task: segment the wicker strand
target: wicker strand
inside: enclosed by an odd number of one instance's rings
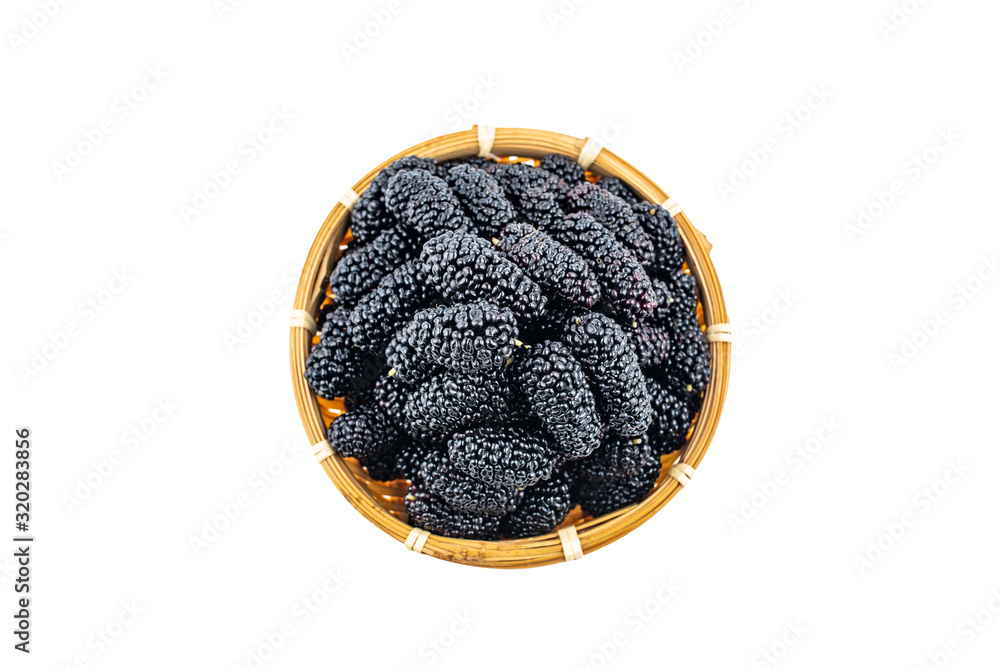
[[[315,334],[317,330],[317,324],[315,319],[308,311],[295,309],[291,312],[290,325],[293,328],[303,328],[309,331],[310,333]]]
[[[668,196],[660,205],[664,210],[665,208],[672,217],[675,217],[681,213],[682,209],[679,202]]]
[[[710,342],[723,342],[732,343],[732,328],[730,323],[717,323],[707,327],[706,330],[707,340]]]
[[[332,456],[334,453],[328,441],[325,439],[318,442],[312,446],[312,451],[317,461],[321,463],[326,459]]]
[[[577,160],[578,164],[584,169],[590,169],[600,153],[604,149],[600,142],[595,138],[587,138],[585,143],[581,150]]]
[[[414,552],[422,553],[424,545],[431,534],[427,531],[416,527],[414,527],[410,532],[405,541],[404,544],[407,549]]]
[[[677,463],[668,470],[668,476],[675,479],[682,486],[684,486],[690,482],[696,470],[695,468],[685,463]]]
[[[565,561],[570,561],[582,559],[584,555],[581,543],[575,525],[570,526],[559,530],[558,534],[562,545]]]
[[[342,195],[339,201],[348,211],[352,211],[360,196],[354,189],[350,189],[343,195]]]
[[[488,157],[491,153],[495,141],[496,129],[494,126],[477,125],[479,151],[478,153],[479,157]]]

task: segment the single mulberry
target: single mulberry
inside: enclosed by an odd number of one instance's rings
[[[516,427],[494,427],[477,428],[454,434],[448,443],[448,455],[455,468],[486,485],[525,488],[550,477],[557,462],[557,457],[547,441],[536,433]]]
[[[410,524],[436,535],[453,538],[473,540],[495,540],[500,537],[500,517],[476,514],[457,510],[445,501],[417,486],[411,486],[405,498],[405,505]]]
[[[668,363],[669,373],[684,383],[689,384],[698,392],[702,392],[707,386],[711,376],[711,354],[708,341],[696,316],[686,316],[673,319],[671,347]]]
[[[351,220],[351,230],[356,243],[367,244],[381,233],[396,225],[398,219],[386,209],[384,199],[385,188],[392,176],[403,170],[423,170],[435,175],[439,174],[439,166],[436,160],[429,158],[421,158],[414,156],[406,156],[392,163],[380,172],[365,191],[361,194],[352,211]]]
[[[561,340],[569,324],[575,319],[590,312],[584,308],[564,303],[558,300],[553,300],[546,312],[544,318],[540,318],[537,322],[529,324],[522,332],[523,340],[530,343],[538,343],[548,340]]]
[[[380,410],[389,418],[393,425],[402,426],[405,422],[405,406],[408,398],[413,389],[401,380],[397,374],[392,375],[382,374],[377,380],[374,387],[374,398]]]
[[[667,328],[659,325],[644,322],[637,323],[635,327],[626,329],[629,334],[632,347],[636,354],[641,368],[657,367],[663,365],[669,359],[670,347],[670,334]]]
[[[647,377],[646,382],[651,401],[653,418],[647,433],[650,446],[656,456],[672,453],[684,445],[693,419],[692,401],[688,390],[677,381],[658,377]]]
[[[586,181],[586,172],[575,159],[559,154],[548,154],[539,162],[539,167],[549,172],[565,183],[570,188],[578,184]]]
[[[358,460],[373,480],[384,482],[388,482],[396,480],[401,477],[398,473],[396,467],[396,462],[397,450],[394,448],[388,451],[379,453],[372,456]]]
[[[433,450],[441,450],[434,444],[419,443],[400,434],[399,440],[394,447],[370,457],[359,460],[373,479],[385,482],[400,480],[407,480],[413,483],[419,483],[419,469],[427,453]]]
[[[399,266],[383,279],[376,288],[362,298],[350,316],[348,330],[354,342],[366,353],[372,355],[381,354],[394,333],[404,324],[409,321],[418,309],[429,304],[434,295],[422,272],[423,263],[412,261]]]
[[[669,212],[658,205],[646,202],[632,204],[632,209],[641,225],[651,239],[655,253],[653,264],[658,270],[667,272],[680,269],[685,261],[685,249],[678,226]]]
[[[670,305],[670,314],[671,318],[686,317],[697,317],[698,294],[695,276],[679,270],[665,275],[665,279],[668,283],[673,300]]]
[[[543,535],[552,531],[563,522],[573,506],[570,479],[566,472],[560,472],[549,479],[527,489],[516,509],[501,519],[501,531],[505,538],[514,539]]]
[[[439,496],[456,509],[477,514],[498,516],[508,513],[516,507],[524,492],[513,486],[498,486],[487,484],[460,471],[450,462],[448,454],[432,450],[428,452],[421,465],[420,478],[428,491]]]
[[[468,372],[491,369],[498,370],[504,366],[513,353],[519,332],[513,311],[485,302],[432,307],[417,312],[411,322],[397,332],[387,351],[387,361],[392,368],[412,367],[404,357],[412,352],[421,361]]]
[[[344,306],[331,302],[321,307],[316,319],[320,329],[328,321],[333,321],[338,329],[346,329],[350,321],[351,310]]]
[[[516,213],[514,207],[506,197],[503,189],[492,176],[482,169],[467,165],[460,165],[448,171],[447,180],[456,196],[472,219],[476,233],[481,237],[491,238],[499,234],[501,230],[516,219]]]
[[[588,313],[570,324],[564,339],[584,368],[598,394],[598,407],[612,429],[625,436],[637,436],[645,432],[651,421],[650,400],[637,357],[630,344],[628,335],[615,323],[602,313]]]
[[[638,469],[634,475],[605,482],[586,481],[581,484],[577,492],[578,500],[583,511],[596,518],[641,501],[653,490],[660,475],[661,465],[658,457],[650,456]]]
[[[494,247],[490,241],[468,234],[453,232],[446,232],[426,242],[420,257],[427,281],[436,288],[445,300],[463,302],[486,301],[501,307],[507,307],[521,318],[532,319],[543,313],[548,301],[538,284],[532,280],[516,265],[503,257]]]
[[[623,181],[616,177],[603,177],[597,183],[598,186],[618,197],[631,205],[639,201],[639,199],[633,190]]]
[[[405,327],[397,331],[386,347],[385,354],[388,370],[388,375],[396,380],[412,387],[416,387],[441,371],[442,367],[432,363],[419,354],[409,343],[409,335],[404,331]]]
[[[448,371],[429,380],[408,396],[404,410],[405,423],[409,432],[416,438],[451,433],[470,426],[484,423],[508,411],[503,383],[498,379],[489,375],[471,376]]]
[[[337,305],[354,305],[366,294],[376,287],[382,279],[396,268],[414,257],[419,248],[413,236],[403,228],[398,226],[384,232],[369,244],[341,257],[330,276],[330,290]]]
[[[393,448],[398,442],[398,432],[385,415],[375,405],[370,405],[348,412],[334,419],[328,430],[328,440],[332,449],[343,456],[357,458],[362,460],[374,457]]]
[[[672,289],[669,284],[655,276],[651,275],[650,279],[658,306],[649,316],[649,320],[655,323],[666,323],[669,319],[674,299]]]
[[[336,322],[328,321],[323,326],[319,342],[313,347],[307,360],[304,376],[311,389],[320,397],[326,399],[363,394],[365,360],[360,350],[353,345],[346,331],[338,327]]]
[[[601,292],[599,282],[585,260],[568,247],[554,239],[546,233],[524,223],[514,223],[507,226],[497,241],[497,249],[508,259],[518,266],[551,294],[560,297],[566,302],[589,309],[601,299]]]
[[[532,167],[524,163],[497,163],[489,169],[491,174],[503,188],[509,199],[516,207],[520,206],[522,194],[531,188],[538,187],[555,192],[559,197],[564,191],[564,187],[556,176],[544,169]]]
[[[557,341],[546,341],[523,352],[516,361],[513,368],[518,383],[530,406],[546,429],[553,435],[561,453],[573,459],[589,456],[600,444],[602,426],[597,416],[595,398],[581,363],[573,356],[568,347]]]
[[[566,196],[566,203],[572,212],[587,212],[614,234],[621,244],[635,255],[638,260],[644,264],[652,263],[655,259],[655,251],[652,240],[640,223],[629,203],[592,183],[582,183],[571,189]]]
[[[388,209],[398,217],[403,225],[414,231],[422,239],[426,239],[446,230],[466,230],[472,227],[471,223],[457,198],[443,179],[421,170],[405,170],[393,176],[386,188],[385,198]]]
[[[654,454],[651,448],[650,438],[646,434],[635,437],[624,437],[609,431],[602,442],[601,446],[592,456],[574,463],[584,477],[594,482],[606,482],[636,475]]]
[[[417,441],[404,439],[402,446],[397,452],[395,461],[397,470],[401,478],[417,483],[420,479],[420,471],[423,463],[430,454],[443,451],[440,444],[434,444],[422,443]]]
[[[537,228],[544,230],[554,227],[564,218],[565,214],[552,191],[541,187],[533,187],[525,191],[520,197],[520,212],[523,220]]]
[[[587,213],[570,214],[545,231],[583,257],[597,277],[602,291],[602,302],[614,313],[625,319],[642,319],[652,313],[658,305],[650,278],[631,252],[624,248],[609,231]]]

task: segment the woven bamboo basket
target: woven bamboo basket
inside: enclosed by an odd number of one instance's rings
[[[290,345],[292,380],[297,406],[315,456],[337,488],[362,515],[411,550],[465,565],[500,568],[522,568],[575,560],[614,541],[640,526],[674,497],[692,478],[707,450],[718,425],[727,390],[731,360],[731,331],[719,280],[709,256],[711,245],[690,221],[677,203],[642,173],[592,139],[580,139],[547,131],[477,126],[470,130],[433,138],[404,151],[375,168],[344,195],[325,220],[309,252],[294,299]],[[493,541],[454,539],[430,534],[406,524],[402,497],[406,494],[406,481],[385,483],[372,480],[357,462],[334,453],[326,440],[327,426],[345,409],[341,402],[318,399],[303,379],[303,370],[317,331],[315,316],[327,297],[323,284],[345,244],[349,242],[350,212],[358,196],[384,167],[405,154],[444,160],[475,155],[515,159],[540,158],[552,152],[572,157],[594,175],[619,177],[649,202],[661,203],[677,221],[687,252],[687,266],[699,284],[701,319],[710,343],[712,375],[701,408],[685,446],[678,452],[663,458],[661,477],[655,488],[642,502],[597,518],[585,517],[577,507],[554,533],[525,539]]]

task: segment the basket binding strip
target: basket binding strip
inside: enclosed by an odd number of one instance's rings
[[[603,149],[601,143],[596,138],[587,138],[577,157],[578,164],[585,170],[589,170]]]
[[[315,317],[307,311],[296,309],[291,312],[290,325],[293,328],[303,328],[314,334],[317,332],[317,323]]]
[[[294,392],[301,419],[318,460],[338,489],[363,516],[411,550],[458,563],[494,568],[523,568],[575,560],[618,539],[638,527],[672,499],[688,481],[703,458],[718,425],[727,390],[731,359],[731,330],[719,281],[709,256],[711,245],[675,202],[649,178],[597,142],[539,130],[482,126],[432,139],[405,150],[372,170],[339,201],[322,225],[305,262],[293,305],[294,312],[304,312],[314,319],[324,295],[321,286],[334,261],[348,227],[351,208],[378,173],[391,162],[408,154],[436,158],[440,161],[482,154],[513,155],[540,158],[549,153],[558,153],[588,164],[589,171],[622,179],[647,201],[664,203],[675,218],[688,254],[687,263],[698,284],[712,357],[712,374],[694,430],[678,458],[662,475],[659,484],[642,502],[597,518],[587,520],[543,536],[515,540],[487,541],[445,538],[413,528],[392,514],[388,508],[398,512],[402,504],[389,498],[400,490],[364,479],[364,471],[329,450],[322,410],[301,374],[314,334],[306,322],[294,321],[290,333],[290,357]]]

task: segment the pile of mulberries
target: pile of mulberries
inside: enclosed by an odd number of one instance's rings
[[[377,176],[354,207],[351,223],[354,238],[330,272],[326,301],[316,319],[321,333],[306,363],[305,379],[319,398],[344,398],[348,411],[331,423],[327,440],[340,456],[356,458],[375,480],[408,482],[405,505],[409,523],[441,536],[481,540],[526,538],[554,531],[576,506],[594,518],[640,501],[657,485],[662,457],[684,446],[711,375],[709,346],[699,321],[697,283],[685,268],[685,250],[676,223],[668,211],[641,198],[619,179],[594,177],[565,156],[549,155],[539,161],[513,163],[482,158],[442,162],[410,155],[391,164]]]

